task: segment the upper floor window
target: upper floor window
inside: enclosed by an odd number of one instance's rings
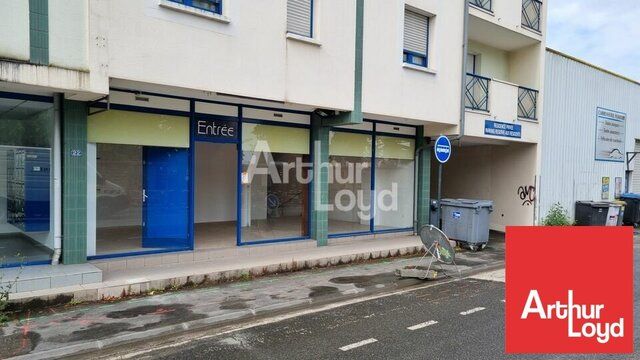
[[[310,38],[313,37],[313,0],[287,0],[287,32],[290,33]]]
[[[466,69],[467,73],[474,74],[476,75],[479,74],[479,61],[480,55],[471,53],[467,53],[467,60]]]
[[[170,0],[170,1],[188,6],[202,10],[208,11],[212,12],[216,14],[222,14],[222,0]]]
[[[411,10],[405,8],[404,35],[404,44],[403,59],[405,63],[426,67],[428,66],[429,17]]]

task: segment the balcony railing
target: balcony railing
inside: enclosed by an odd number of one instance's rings
[[[518,92],[518,117],[531,120],[537,120],[537,104],[538,92],[539,91],[523,87],[519,87]]]
[[[492,12],[492,0],[469,0],[469,2],[470,4],[482,9]]]
[[[528,28],[532,29],[536,31],[541,31],[542,2],[538,0],[523,0],[522,7],[522,25]]]
[[[467,74],[466,91],[465,90],[466,96],[465,102],[466,104],[466,108],[475,110],[488,111],[489,107],[489,84],[491,79],[477,75],[471,74]]]

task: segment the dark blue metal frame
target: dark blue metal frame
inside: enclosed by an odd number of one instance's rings
[[[377,131],[377,124],[382,124],[406,127],[418,128],[418,125],[400,124],[387,121],[364,119],[364,121],[372,123],[372,130],[353,129],[337,127],[332,127],[330,131],[352,133],[367,135],[371,135],[372,139],[371,170],[371,181],[370,186],[371,196],[370,205],[371,205],[369,225],[369,231],[361,231],[342,233],[331,233],[327,236],[330,238],[341,238],[365,235],[370,235],[399,232],[414,231],[413,227],[409,228],[404,228],[377,230],[375,228],[375,188],[376,154],[376,146],[377,136],[386,136],[416,140],[416,135],[397,134]],[[415,193],[415,182],[416,170],[414,165],[413,186]],[[413,209],[415,220],[415,203]]]
[[[427,67],[428,63],[428,59],[426,55],[406,50],[403,51],[403,57],[404,55],[403,61],[408,64],[418,66]],[[416,63],[413,59],[418,59],[420,63]]]
[[[49,103],[55,102],[53,96],[48,96],[28,94],[11,92],[0,91],[0,98],[5,98],[9,99],[31,101]],[[5,268],[12,268],[26,266],[49,265],[53,262],[50,260],[44,260],[40,261],[28,261],[17,263],[12,263],[0,264],[0,269]]]
[[[193,0],[169,0],[169,1],[190,7],[192,7],[201,10],[221,15],[222,13],[223,0],[204,0],[210,2],[217,8],[214,10],[208,9],[200,7],[196,5],[194,5]]]
[[[27,94],[20,93],[8,92],[0,91],[0,98],[7,98],[12,99],[32,101],[52,103],[54,102],[54,98],[51,96],[47,96]]]
[[[237,246],[241,246],[276,243],[296,241],[310,240],[311,208],[310,202],[307,209],[307,234],[302,236],[282,238],[247,241],[242,241],[242,183],[241,179],[242,171],[242,161],[243,153],[241,137],[242,137],[242,128],[244,123],[257,124],[298,128],[310,129],[311,125],[296,123],[291,123],[268,120],[245,118],[243,116],[242,108],[246,106],[242,105],[239,108],[239,128],[241,129],[239,133],[240,139],[238,146],[238,158],[237,175],[238,183],[237,192],[238,196],[237,201],[236,242]],[[310,155],[312,157],[313,149],[313,145],[310,140]],[[309,193],[310,195],[313,184],[313,178],[309,185]],[[308,200],[311,201],[311,195]]]
[[[310,38],[313,38],[314,34],[314,0],[310,0]]]
[[[14,263],[0,264],[0,269],[7,268],[11,268],[29,266],[47,265],[51,265],[52,264],[52,260],[44,260],[42,261],[29,261],[18,263]]]
[[[193,237],[193,198],[189,194],[189,228],[188,230],[190,247],[169,248],[144,251],[138,251],[122,253],[116,253],[87,256],[87,260],[98,260],[127,257],[189,251],[194,250]],[[191,150],[193,147],[193,136],[191,136],[193,129],[193,116],[195,108],[195,102],[190,103],[190,111],[187,112],[183,111],[162,109],[121,104],[109,104],[109,109],[166,115],[189,117],[189,127],[190,131],[189,136],[190,141],[189,154],[190,169],[194,163],[193,155]],[[189,169],[189,193],[193,194],[193,174]],[[104,108],[108,108],[106,103],[97,102],[92,104],[91,107]],[[131,93],[141,93],[132,91]]]

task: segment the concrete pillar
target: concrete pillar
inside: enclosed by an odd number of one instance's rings
[[[417,163],[417,182],[416,205],[416,231],[418,231],[424,226],[430,224],[430,188],[431,184],[430,180],[431,172],[431,163],[432,149],[424,138],[424,131],[423,127],[417,127],[417,136],[416,147],[418,150]]]
[[[75,101],[65,100],[63,104],[62,129],[62,223],[63,230],[62,259],[64,264],[76,264],[86,262],[87,248],[87,159],[86,155],[87,147],[87,125],[88,109],[86,103]]]
[[[328,243],[328,214],[327,207],[329,203],[328,189],[329,167],[329,136],[330,128],[322,125],[322,119],[317,115],[313,114],[311,120],[311,137],[313,149],[313,181],[311,201],[311,219],[310,236],[317,241],[317,246],[326,246]]]

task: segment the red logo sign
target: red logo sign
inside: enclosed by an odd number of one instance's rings
[[[633,229],[629,227],[507,227],[506,236],[506,353],[633,353]]]

